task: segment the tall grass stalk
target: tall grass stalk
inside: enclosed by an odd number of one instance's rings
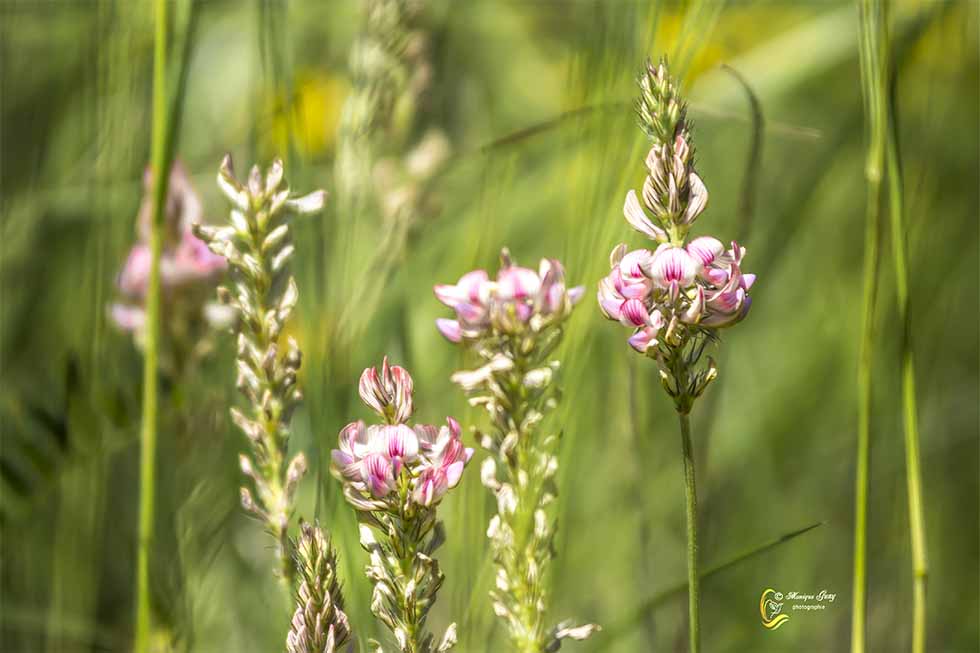
[[[160,327],[160,258],[162,246],[162,219],[169,176],[168,150],[167,51],[168,0],[155,0],[155,36],[153,82],[153,117],[151,151],[154,182],[153,210],[150,234],[151,265],[146,300],[146,318],[140,468],[140,490],[137,573],[135,650],[140,653],[149,649],[151,623],[149,585],[150,556],[153,539],[155,487],[155,464],[157,433],[157,386]]]
[[[898,138],[897,116],[894,110],[889,110],[890,126],[886,148],[886,172],[888,181],[890,221],[899,318],[902,330],[901,345],[901,360],[902,404],[912,558],[913,598],[912,653],[924,653],[926,638],[926,588],[928,571],[923,507],[918,424],[911,316],[908,283],[908,245],[904,214],[903,183]],[[887,30],[887,25],[882,24],[880,29]],[[881,39],[887,39],[887,34],[883,34]]]
[[[880,220],[881,186],[887,126],[885,81],[882,72],[882,62],[886,60],[885,43],[880,37],[884,10],[880,0],[860,0],[860,58],[862,87],[868,126],[868,147],[866,157],[867,200],[865,234],[863,311],[857,382],[858,390],[858,427],[855,496],[854,560],[851,647],[852,653],[864,653],[866,640],[866,555],[868,487],[869,483],[872,398],[872,374],[875,333],[875,308],[877,297],[877,277],[880,255]]]
[[[698,571],[697,516],[697,499],[695,469],[690,431],[690,419],[688,413],[679,413],[684,468],[687,531],[688,606],[689,610],[689,652],[696,653],[700,650],[700,579]]]

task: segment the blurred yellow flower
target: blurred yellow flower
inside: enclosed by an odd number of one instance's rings
[[[322,71],[307,70],[297,73],[295,92],[292,103],[285,112],[281,106],[275,113],[270,137],[274,144],[282,145],[287,135],[291,135],[293,141],[301,153],[308,156],[320,154],[329,150],[333,147],[342,108],[350,86],[344,77],[332,75]]]

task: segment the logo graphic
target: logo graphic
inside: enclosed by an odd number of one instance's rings
[[[783,603],[783,595],[771,588],[766,588],[761,596],[759,606],[762,624],[766,629],[775,630],[789,620],[789,616],[782,613]]]

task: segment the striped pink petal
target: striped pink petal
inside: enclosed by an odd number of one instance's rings
[[[481,302],[482,291],[489,278],[487,272],[483,270],[476,270],[464,274],[460,279],[457,285],[460,291],[470,302],[477,303]]]
[[[363,481],[368,485],[372,494],[377,498],[381,498],[387,495],[394,487],[394,467],[387,457],[379,453],[373,453],[364,458],[361,463],[361,473]]]
[[[687,252],[693,256],[705,266],[709,266],[720,256],[724,253],[724,245],[718,240],[709,236],[704,236],[693,239],[686,247]]]
[[[649,249],[639,249],[631,251],[624,255],[619,264],[619,271],[624,281],[632,281],[641,280],[646,277],[645,271],[653,259],[653,255]]]
[[[384,436],[384,452],[391,458],[398,458],[408,462],[412,461],[417,457],[419,449],[419,443],[415,431],[403,424],[387,426],[382,427]]]
[[[537,294],[541,286],[541,279],[535,271],[517,266],[512,266],[499,271],[497,285],[497,295],[501,300],[526,299]]]
[[[650,268],[650,276],[657,287],[664,288],[669,288],[673,285],[681,287],[689,286],[693,281],[699,266],[697,261],[684,249],[672,246],[661,246],[654,255]]]
[[[644,303],[637,299],[629,299],[622,304],[621,311],[621,321],[624,325],[636,327],[639,326],[646,326],[649,322],[649,313]]]

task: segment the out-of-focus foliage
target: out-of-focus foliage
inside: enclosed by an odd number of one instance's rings
[[[641,244],[620,217],[624,193],[642,182],[646,142],[632,115],[633,77],[645,57],[668,53],[685,80],[698,142],[698,165],[712,198],[700,223],[747,246],[758,279],[752,314],[725,342],[723,372],[692,415],[702,497],[702,559],[707,566],[819,520],[825,525],[715,574],[703,584],[702,636],[707,650],[842,650],[850,621],[856,373],[865,190],[856,8],[838,2],[533,2],[440,0],[426,15],[432,50],[432,94],[420,121],[446,131],[454,156],[433,187],[439,210],[419,222],[397,251],[377,253],[388,226],[371,211],[345,216],[330,199],[324,215],[296,223],[299,309],[288,330],[303,347],[305,403],[294,419],[293,445],[312,461],[299,510],[334,533],[351,621],[360,636],[374,635],[355,521],[322,465],[341,425],[365,414],[354,399],[357,374],[385,352],[412,371],[428,423],[453,414],[466,428],[483,422],[448,379],[463,361],[432,326],[442,311],[430,287],[492,262],[503,244],[522,260],[558,257],[572,282],[594,288],[617,241]],[[0,5],[0,374],[0,514],[2,518],[0,649],[7,651],[126,650],[131,641],[141,354],[106,318],[117,272],[133,239],[149,145],[152,18],[149,2],[6,2]],[[977,647],[978,473],[978,19],[976,2],[895,2],[892,13],[896,100],[908,222],[930,575],[928,650],[967,651]],[[655,367],[632,353],[587,297],[572,315],[562,350],[564,397],[555,423],[562,429],[558,550],[552,581],[555,620],[571,614],[608,627],[578,650],[637,651],[672,649],[684,639],[683,595],[638,612],[643,602],[685,578],[680,448],[672,408],[659,390]],[[349,89],[348,54],[360,24],[357,2],[201,2],[177,151],[214,220],[226,210],[213,182],[220,157],[228,150],[241,162],[284,156],[294,188],[332,188],[339,116]],[[192,374],[162,380],[157,534],[152,575],[158,640],[196,651],[269,651],[283,647],[289,610],[268,570],[272,554],[265,533],[237,507],[237,454],[246,444],[230,424],[232,345],[229,339]],[[911,586],[894,286],[888,256],[882,261],[869,520],[869,649],[902,651],[910,642]],[[434,631],[458,619],[461,651],[504,650],[486,595],[493,577],[485,530],[493,508],[473,469],[441,507],[449,535],[440,557],[447,580],[431,619]],[[825,611],[797,615],[776,633],[759,627],[758,597],[765,588],[838,594]],[[739,214],[753,121],[743,88],[721,63],[736,69],[758,96],[764,120],[753,216]],[[361,303],[358,289],[382,259],[379,300]],[[177,3],[174,35],[179,47],[189,3]]]

